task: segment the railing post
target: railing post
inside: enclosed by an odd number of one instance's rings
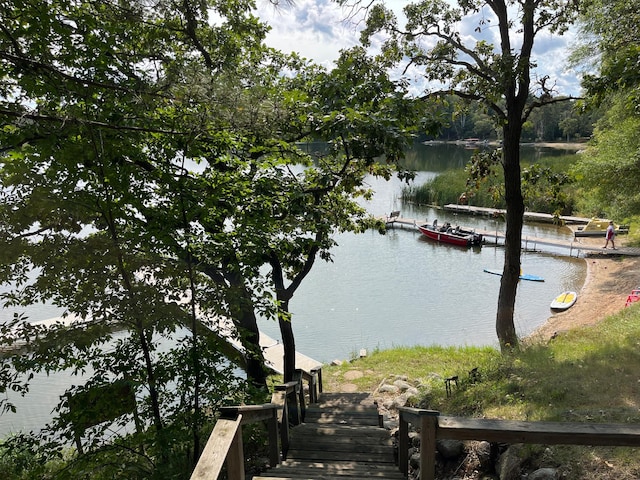
[[[226,458],[227,470],[229,480],[245,480],[244,458],[242,436],[242,429],[240,426],[237,430]]]
[[[286,459],[289,446],[289,420],[288,403],[286,386],[282,385],[275,386],[275,391],[272,397],[272,403],[282,406],[282,412],[280,420],[280,433],[282,454],[282,458]]]
[[[315,369],[311,369],[309,376],[309,394],[310,404],[314,404],[318,402],[318,390],[317,392],[318,385],[317,383],[318,379],[317,372]]]
[[[274,409],[272,417],[267,421],[268,438],[269,452],[269,458],[270,466],[273,467],[277,466],[280,460],[280,453],[278,439],[278,427],[277,410]]]
[[[435,480],[436,437],[437,436],[438,418],[439,413],[432,411],[423,411],[420,416],[420,480]]]
[[[289,418],[291,425],[297,425],[301,423],[301,409],[299,396],[301,391],[301,380],[297,370],[293,381],[281,386],[277,386],[276,389],[284,388],[285,396],[287,400],[287,405]]]
[[[401,413],[399,419],[399,432],[398,457],[399,469],[402,474],[407,475],[408,473],[409,428],[408,427],[409,423]]]
[[[297,386],[296,384],[297,400],[296,404],[298,405],[297,413],[298,411],[298,420],[297,424],[303,423],[305,418],[306,412],[306,404],[304,392],[303,377],[303,371],[297,368],[296,373]]]
[[[313,373],[317,374],[317,381],[318,393],[322,393],[323,391],[322,376],[322,368],[323,367],[319,366],[311,370],[311,373]],[[316,402],[318,399],[318,395],[316,395]]]

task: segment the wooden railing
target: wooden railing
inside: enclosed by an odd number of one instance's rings
[[[242,426],[264,421],[267,425],[269,458],[270,466],[275,467],[281,459],[286,459],[289,446],[289,427],[303,423],[306,409],[303,381],[308,382],[309,402],[316,403],[322,390],[322,382],[321,367],[308,372],[296,369],[295,380],[275,387],[270,404],[221,407],[220,416],[191,476],[191,480],[216,480],[226,463],[228,480],[245,480],[244,453],[242,439]]]
[[[471,440],[483,440],[494,442],[538,444],[559,444],[605,446],[640,446],[640,424],[613,424],[554,422],[533,422],[453,417],[441,416],[437,411],[400,407],[399,448],[398,455],[400,472],[408,474],[409,423],[420,431],[421,446],[420,451],[420,480],[435,480],[436,439]]]

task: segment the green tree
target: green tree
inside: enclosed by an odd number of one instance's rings
[[[304,105],[305,118],[308,122],[306,139],[328,142],[328,149],[313,160],[309,159],[303,172],[299,174],[296,181],[299,187],[283,193],[289,195],[286,212],[282,212],[282,219],[273,223],[274,231],[267,235],[268,243],[263,249],[268,252],[278,309],[278,318],[284,346],[284,381],[291,381],[295,368],[295,345],[288,302],[309,272],[317,255],[324,260],[330,260],[330,250],[334,243],[331,235],[336,231],[361,232],[375,223],[357,202],[358,197],[369,198],[372,193],[366,186],[365,177],[371,175],[389,179],[394,173],[404,179],[413,176],[401,168],[404,152],[420,127],[427,128],[423,123],[423,105],[408,98],[407,85],[389,80],[384,64],[378,59],[368,57],[360,47],[342,52],[332,72],[322,72],[309,83],[309,76],[305,76],[308,86],[299,97],[309,99]]]
[[[584,4],[580,24],[587,40],[574,54],[574,61],[592,64],[597,72],[586,75],[582,81],[589,98],[582,104],[590,109],[599,108],[606,111],[599,120],[592,139],[585,154],[581,156],[575,171],[582,192],[580,209],[594,215],[627,218],[637,215],[640,210],[636,186],[638,181],[638,162],[640,147],[638,143],[640,95],[640,74],[637,67],[640,57],[640,38],[637,27],[640,16],[637,6],[634,1],[620,0],[609,2],[590,0]]]
[[[490,1],[459,1],[456,5],[442,0],[428,0],[404,6],[406,25],[401,29],[394,13],[380,5],[372,7],[362,38],[367,44],[377,32],[386,32],[383,47],[386,54],[398,62],[407,57],[412,65],[422,69],[428,81],[446,83],[446,87],[426,94],[427,96],[446,93],[481,102],[493,112],[500,128],[503,143],[501,163],[505,180],[506,221],[505,264],[499,293],[496,323],[497,335],[502,349],[515,348],[518,344],[513,318],[520,266],[521,241],[524,207],[520,174],[520,142],[523,126],[535,108],[558,101],[546,77],[532,82],[533,48],[537,36],[545,31],[561,35],[574,16],[574,6],[565,2],[525,0],[513,4],[504,0]],[[478,40],[467,41],[471,36],[463,36],[457,28],[465,18],[473,19]],[[499,33],[498,45],[491,44],[483,34],[496,28]]]
[[[136,3],[105,3],[31,2],[3,3],[0,42],[2,179],[2,280],[15,286],[3,299],[18,312],[21,306],[46,301],[63,307],[86,322],[45,328],[17,322],[3,327],[3,342],[11,347],[20,338],[29,347],[5,358],[2,388],[27,394],[33,372],[69,370],[71,374],[84,374],[83,383],[69,390],[70,398],[121,380],[130,383],[140,401],[126,413],[111,411],[98,426],[86,431],[82,441],[96,452],[107,439],[104,435],[111,423],[124,424],[136,418],[136,433],[123,439],[122,451],[139,452],[126,458],[143,473],[160,469],[168,474],[177,455],[188,467],[199,453],[204,404],[213,409],[225,398],[242,395],[241,382],[233,379],[220,354],[222,346],[203,332],[201,322],[214,328],[217,315],[233,318],[241,328],[249,286],[238,265],[249,272],[252,268],[238,259],[232,235],[224,229],[225,222],[232,222],[253,178],[247,164],[232,154],[244,132],[231,129],[214,101],[228,91],[225,80],[243,83],[245,72],[258,70],[263,57],[260,45],[266,30],[249,13],[250,4],[207,5],[185,2],[178,7],[157,8]],[[57,453],[58,443],[74,437],[83,416],[62,399],[59,418],[42,435]],[[259,383],[265,383],[262,360],[250,352],[256,342],[246,341]],[[224,284],[206,266],[226,264]],[[219,18],[212,23],[210,7],[216,7]],[[4,399],[4,411],[17,408]],[[203,231],[213,232],[205,240],[200,238]]]
[[[580,156],[573,171],[581,191],[579,209],[593,216],[607,216],[622,219],[630,218],[640,212],[640,194],[637,187],[640,181],[640,173],[638,166],[640,155],[640,117],[634,108],[627,103],[628,92],[621,92],[617,95],[612,95],[606,103],[608,107],[604,117],[598,123],[589,146]]]
[[[600,0],[587,0],[581,7],[580,24],[583,34],[583,43],[573,52],[572,57],[575,64],[586,63],[596,68],[598,74],[588,73],[582,79],[591,104],[599,105],[610,93],[622,91],[626,92],[628,100],[636,105],[640,102],[640,75],[637,65],[640,54],[640,35],[637,28],[640,17],[636,2],[629,0],[604,1]]]
[[[125,415],[112,410],[115,424],[136,420],[136,432],[122,440],[124,468],[163,472],[167,478],[177,457],[190,466],[198,455],[205,408],[244,393],[238,380],[232,380],[220,354],[229,354],[218,320],[228,317],[243,346],[248,379],[264,387],[266,374],[258,342],[257,315],[279,318],[289,360],[295,349],[287,303],[317,257],[329,259],[333,231],[363,229],[365,213],[352,199],[371,193],[361,184],[365,174],[391,176],[410,133],[421,104],[407,100],[405,85],[389,82],[382,65],[357,50],[344,54],[336,71],[329,73],[293,56],[287,57],[261,47],[266,29],[248,13],[250,5],[240,2],[211,5],[186,3],[156,9],[136,3],[103,3],[31,2],[10,5],[0,28],[0,76],[8,80],[2,84],[1,234],[3,242],[1,278],[15,287],[3,300],[15,308],[44,300],[63,307],[86,322],[45,328],[17,322],[5,328],[3,342],[12,345],[19,336],[30,347],[7,358],[3,387],[27,394],[32,372],[68,370],[86,375],[84,383],[68,392],[72,399],[123,380],[132,386],[140,400]],[[72,439],[83,414],[63,400],[49,440],[55,453],[61,440]],[[101,423],[83,435],[84,446],[97,456],[111,422]],[[331,149],[319,159],[301,150],[299,142],[309,139],[329,140]],[[103,475],[133,478],[133,472],[114,474],[105,460]],[[287,375],[296,366],[287,360]],[[5,409],[17,408],[4,400]],[[80,456],[77,469],[87,458]]]

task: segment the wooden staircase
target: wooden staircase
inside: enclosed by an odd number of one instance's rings
[[[291,429],[290,447],[286,459],[276,467],[253,479],[317,479],[342,478],[346,480],[395,479],[404,479],[403,474],[399,471],[390,433],[382,427],[382,421],[376,405],[367,393],[322,393],[318,402],[307,406],[304,423]]]

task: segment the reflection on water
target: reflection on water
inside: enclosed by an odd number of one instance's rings
[[[360,235],[343,234],[336,237],[339,246],[333,251],[333,263],[318,262],[291,302],[296,346],[299,351],[324,362],[352,357],[362,348],[371,349],[418,345],[497,345],[495,323],[500,277],[484,273],[484,268],[503,269],[503,248],[486,245],[479,249],[466,249],[434,243],[413,230],[393,230],[382,236],[373,231]],[[514,321],[518,334],[525,337],[553,315],[548,305],[561,291],[569,289],[579,291],[586,277],[585,260],[568,257],[568,250],[546,248],[545,253],[522,253],[523,272],[545,277],[545,282],[519,282]],[[400,209],[402,217],[415,219],[419,222],[445,221],[481,230],[504,232],[504,222],[499,219],[465,216],[403,203],[400,196],[403,184],[397,178],[388,182],[370,177],[367,181],[376,193],[373,199],[365,204],[371,214],[381,216]],[[418,145],[408,153],[408,162],[403,166],[419,170],[414,183],[418,186],[447,168],[463,168],[473,152],[454,145]],[[569,229],[545,224],[525,224],[523,238],[546,238],[570,240],[574,237]],[[543,156],[567,155],[565,151],[523,147],[524,160],[537,161]],[[264,319],[259,327],[274,338],[280,338],[277,324]]]
[[[503,248],[484,245],[474,250],[438,244],[426,239],[416,230],[391,230],[384,236],[374,232],[338,235],[332,263],[318,262],[291,301],[297,350],[323,362],[351,357],[362,348],[371,349],[418,345],[496,345],[495,319],[500,277],[482,272],[486,268],[503,268]],[[519,282],[514,322],[520,336],[528,335],[551,316],[549,304],[561,291],[569,289],[579,291],[584,282],[586,269],[584,260],[549,253],[524,253],[522,258],[523,272],[545,277],[545,282]],[[399,196],[403,185],[396,179],[389,182],[372,178],[368,181],[377,194],[366,205],[370,214],[382,216],[393,210],[401,210],[403,217],[432,222],[434,218],[473,228],[499,232],[505,230],[502,221],[481,217],[458,216],[434,209],[403,204]],[[0,434],[41,425],[49,418],[58,396],[71,382],[71,377],[60,376],[38,378],[33,393],[20,405],[18,414],[0,416]],[[419,184],[447,168],[464,166],[472,151],[450,146],[419,146],[410,155],[407,167],[419,170],[415,182]],[[523,236],[572,239],[569,229],[545,225],[526,224]],[[59,316],[62,310],[40,305],[26,309],[32,321]],[[260,328],[274,338],[280,338],[276,323],[262,318]],[[0,320],[12,318],[12,311],[2,309]]]
[[[483,272],[484,268],[501,269],[503,265],[503,249],[490,246],[468,249],[445,245],[431,241],[416,231],[394,230],[384,236],[371,232],[361,235],[339,235],[333,263],[318,263],[291,302],[297,350],[326,363],[335,359],[348,359],[362,348],[371,349],[418,345],[497,345],[495,323],[500,277]],[[525,253],[522,259],[523,271],[544,277],[546,282],[520,282],[517,295],[515,321],[519,336],[528,335],[551,316],[549,305],[558,293],[566,289],[579,290],[584,281],[585,265],[583,260],[540,253]],[[276,323],[264,320],[260,328],[275,338],[279,338]],[[465,225],[475,223],[469,218]]]

